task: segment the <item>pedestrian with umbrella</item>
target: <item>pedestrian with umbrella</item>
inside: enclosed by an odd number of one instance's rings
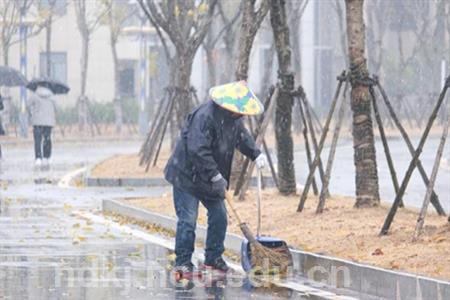
[[[63,83],[52,79],[41,78],[39,79],[34,79],[27,84],[27,88],[34,92],[30,98],[28,104],[28,108],[31,118],[31,123],[33,127],[34,146],[35,154],[35,167],[49,167],[52,150],[52,142],[51,137],[52,129],[56,123],[56,105],[54,97],[55,94],[65,94],[69,92],[69,87]]]
[[[194,250],[195,234],[199,203],[203,204],[208,211],[208,225],[205,252],[205,267],[220,271],[227,272],[228,268],[222,257],[227,224],[227,215],[224,201],[225,191],[228,187],[235,148],[254,161],[260,169],[266,164],[266,158],[256,146],[253,138],[245,128],[242,116],[247,115],[257,115],[263,113],[264,107],[248,87],[246,81],[239,81],[211,88],[210,93],[210,100],[201,105],[188,115],[173,153],[170,158],[165,169],[165,177],[173,186],[174,205],[178,219],[177,223],[175,247],[177,279],[185,277],[194,272],[191,258]]]
[[[18,70],[5,66],[0,66],[0,87],[4,86],[7,87],[20,86],[24,86],[28,83],[26,79]],[[0,115],[0,135],[5,135],[6,133],[5,128],[4,130],[2,119]],[[0,93],[0,112],[4,110],[5,106],[4,105],[4,99]],[[2,157],[1,144],[0,146],[0,160]]]

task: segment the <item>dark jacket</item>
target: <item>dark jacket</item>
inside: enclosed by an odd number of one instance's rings
[[[170,183],[202,200],[218,200],[219,196],[212,191],[211,179],[219,173],[229,182],[234,152],[235,148],[254,161],[260,152],[256,147],[253,139],[245,127],[242,118],[234,119],[230,112],[220,107],[210,100],[198,107],[188,115],[173,153],[168,162],[165,169],[165,177]]]

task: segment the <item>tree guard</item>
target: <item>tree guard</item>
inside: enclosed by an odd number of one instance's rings
[[[419,159],[428,136],[434,122],[445,98],[446,92],[450,85],[450,75],[446,81],[445,85],[442,90],[439,98],[430,116],[423,134],[417,147],[415,151],[412,159],[406,172],[398,193],[397,194],[381,230],[380,235],[386,235],[388,232],[396,213],[400,203],[400,201],[403,196],[405,192],[412,174],[414,170],[418,165]],[[429,183],[426,185],[429,186]]]
[[[406,144],[409,151],[412,156],[414,155],[415,151],[414,147],[406,131],[402,125],[396,114],[392,105],[388,98],[386,93],[381,85],[377,76],[374,76],[373,79],[379,91],[391,117],[394,123],[401,134]],[[440,203],[437,194],[433,191],[432,195],[431,202],[435,208],[439,215],[445,215],[445,212]],[[425,186],[428,186],[429,180],[425,170],[419,158],[417,162],[417,167]]]
[[[331,121],[334,112],[338,101],[340,97],[340,93],[343,81],[347,81],[346,71],[343,71],[341,75],[337,77],[338,83],[331,105],[322,133],[318,147],[318,151],[315,154],[311,169],[307,178],[297,209],[298,212],[301,212],[303,209],[306,201],[310,186],[314,177],[315,169],[318,167],[320,159],[320,155],[323,149]]]

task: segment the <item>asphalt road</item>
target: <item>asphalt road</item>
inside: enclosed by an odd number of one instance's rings
[[[94,223],[79,216],[79,212],[99,212],[102,199],[110,198],[149,196],[164,192],[163,188],[150,189],[142,188],[135,189],[119,188],[70,188],[57,186],[58,179],[68,172],[116,154],[137,152],[139,144],[131,142],[116,143],[97,143],[56,144],[51,170],[43,172],[34,169],[32,151],[29,147],[3,147],[4,159],[1,163],[0,176],[1,183],[0,202],[0,299],[16,300],[25,299],[176,299],[225,299],[273,299],[280,295],[263,291],[255,291],[249,292],[237,285],[213,286],[201,286],[188,290],[175,288],[167,269],[171,259],[170,250],[101,224]],[[299,295],[289,293],[293,299],[302,299]]]

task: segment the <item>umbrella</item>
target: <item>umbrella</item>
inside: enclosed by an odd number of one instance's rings
[[[17,70],[6,66],[0,66],[0,86],[24,86],[28,83],[27,82],[26,78]]]
[[[45,87],[49,89],[54,93],[52,94],[66,94],[69,92],[70,88],[65,84],[61,82],[54,79],[46,78],[38,78],[31,80],[26,86],[26,87],[31,90],[35,92],[39,85],[40,86]]]

